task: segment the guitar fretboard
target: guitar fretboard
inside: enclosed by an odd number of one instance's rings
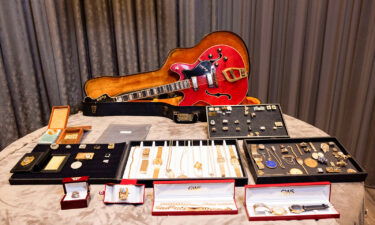
[[[183,81],[179,81],[169,84],[156,87],[137,91],[124,94],[114,97],[117,103],[118,102],[125,102],[133,100],[141,99],[145,98],[159,95],[173,92],[185,89],[191,88],[191,84],[190,84],[189,80],[181,80]]]

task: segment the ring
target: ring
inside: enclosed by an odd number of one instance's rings
[[[71,197],[74,198],[79,198],[80,196],[78,191],[73,191]]]
[[[54,143],[50,145],[50,148],[54,150],[58,149],[59,148],[59,144]]]
[[[263,203],[257,203],[253,205],[254,210],[255,214],[259,215],[260,214],[272,213],[272,211],[268,206]]]

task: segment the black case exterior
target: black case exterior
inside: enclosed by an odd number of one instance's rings
[[[160,102],[118,102],[102,103],[82,102],[82,107],[83,115],[88,116],[117,116],[121,115],[138,116],[159,116],[166,117],[173,120],[177,123],[193,123],[198,121],[205,122],[207,121],[206,115],[206,111],[205,106],[174,106],[166,103]]]

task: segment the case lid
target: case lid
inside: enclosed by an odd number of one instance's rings
[[[245,186],[246,196],[246,204],[250,204],[262,202],[271,202],[275,203],[280,202],[292,202],[296,203],[301,202],[305,203],[308,202],[329,202],[330,196],[330,190],[331,186],[330,182],[312,182],[310,183],[295,183],[275,184],[253,185],[249,185]]]
[[[48,129],[63,129],[66,127],[70,113],[70,106],[66,105],[68,106],[54,106],[52,109],[48,126]]]
[[[200,199],[216,199],[220,198],[233,199],[235,192],[234,184],[234,180],[202,180],[180,181],[158,181],[154,182],[154,201],[172,200],[177,198],[184,199],[193,199],[191,198]]]

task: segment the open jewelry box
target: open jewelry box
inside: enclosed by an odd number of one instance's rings
[[[302,138],[280,139],[261,139],[253,140],[247,139],[243,141],[246,158],[247,158],[250,171],[254,179],[255,183],[260,184],[274,183],[319,181],[342,182],[351,182],[364,181],[367,175],[365,171],[348,152],[335,137],[317,137],[315,138]]]
[[[90,190],[88,182],[89,177],[88,176],[85,176],[81,177],[73,177],[65,178],[63,179],[64,195],[60,202],[62,210],[80,208],[84,208],[88,206],[88,203],[90,199]]]
[[[66,105],[68,106],[55,106],[52,108],[50,117],[47,131],[43,134],[39,141],[39,143],[48,144],[55,143],[56,141],[59,137],[62,132],[66,127],[70,113],[70,106]]]
[[[121,179],[125,164],[124,158],[126,147],[126,143],[117,143],[115,144],[73,144],[69,145],[57,144],[38,144],[31,153],[26,153],[11,171],[13,174],[9,180],[10,184],[60,184],[63,178],[68,177],[90,176],[90,183],[100,184],[112,182],[118,183]]]
[[[250,221],[283,220],[319,219],[328,218],[339,218],[340,214],[336,210],[330,202],[331,186],[329,182],[314,182],[310,183],[294,183],[274,184],[252,185],[245,185],[245,208]]]
[[[234,179],[237,186],[242,186],[247,184],[248,179],[244,171],[239,152],[239,148],[236,140],[161,140],[157,141],[131,141],[128,146],[125,157],[126,165],[122,179],[136,179],[139,183],[146,184],[146,187],[152,187],[154,180],[201,180]]]
[[[210,138],[276,138],[289,137],[283,116],[280,104],[258,104],[256,105],[240,105],[210,106],[206,106],[206,111],[208,127],[208,134]]]
[[[120,182],[120,184],[109,183],[105,185],[105,190],[99,194],[105,195],[104,196],[103,201],[105,204],[115,204],[113,203],[122,204],[142,204],[144,203],[145,193],[145,185],[143,184],[139,184],[138,185],[137,180],[125,180],[125,179]]]
[[[154,200],[152,208],[152,215],[199,215],[222,214],[238,214],[238,209],[235,200],[235,189],[234,180],[192,180],[188,181],[154,181]]]

